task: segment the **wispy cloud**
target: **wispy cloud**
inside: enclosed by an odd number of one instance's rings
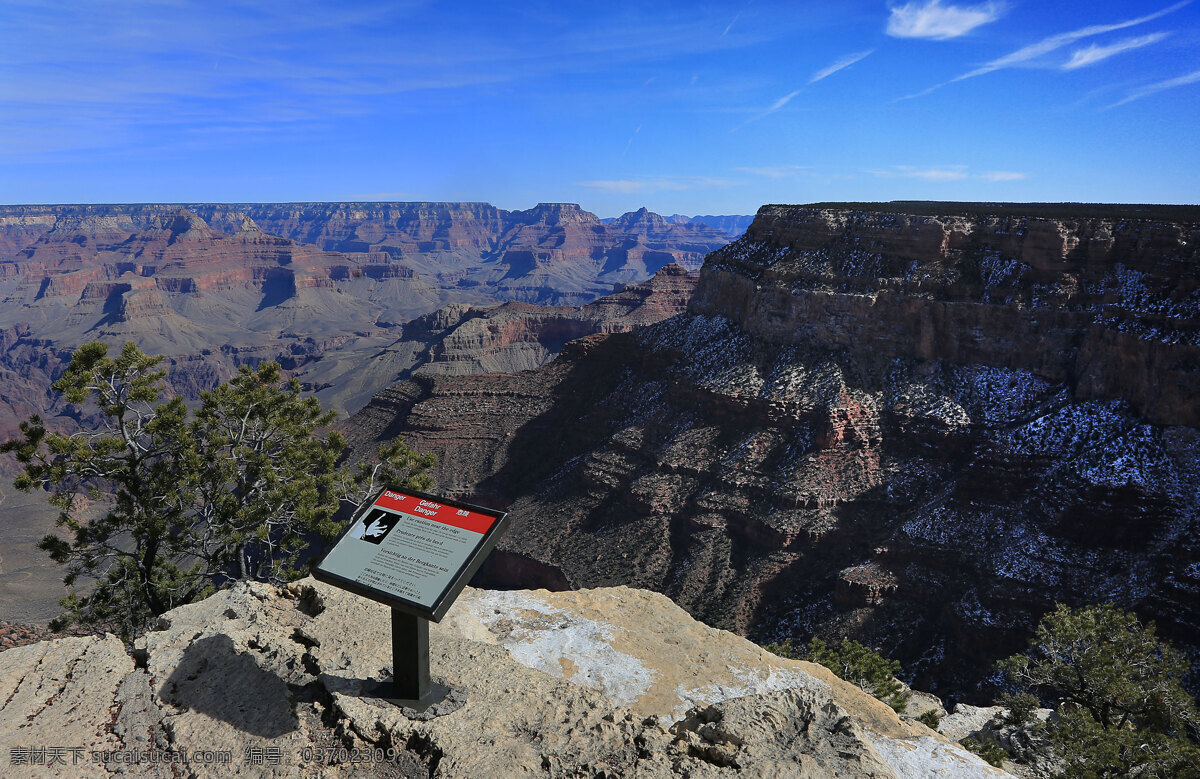
[[[732,133],[752,123],[762,119],[778,111],[784,107],[802,91],[802,89],[798,89],[778,99],[770,106],[764,110],[752,116],[730,130],[731,134]]]
[[[904,165],[895,165],[887,168],[866,170],[865,172],[878,178],[903,178],[918,179],[931,182],[951,182],[969,179],[993,182],[1011,182],[1028,178],[1026,173],[1010,171],[992,171],[975,174],[969,173],[966,165],[944,165],[923,167]]]
[[[1200,82],[1200,69],[1189,74],[1148,85],[1133,91],[1122,100],[1108,107],[1113,108],[1165,90]]]
[[[955,78],[953,83],[1002,69],[1024,64],[1071,44],[1082,39],[1142,24],[1162,17],[1188,5],[1192,0],[1184,0],[1161,10],[1138,18],[1110,24],[1094,25],[1048,37],[995,60]]]
[[[360,0],[347,9],[317,0],[296,0],[285,7],[267,0],[209,4],[196,0],[151,4],[112,0],[92,0],[82,5],[64,0],[21,0],[0,11],[11,45],[0,48],[0,114],[42,129],[18,135],[10,123],[0,122],[0,158],[86,149],[138,150],[173,127],[181,114],[201,106],[212,120],[197,118],[188,125],[197,128],[227,126],[250,115],[266,127],[299,129],[322,135],[346,116],[436,112],[469,100],[473,89],[486,90],[503,83],[539,83],[571,74],[603,73],[619,67],[669,61],[674,57],[745,47],[793,31],[804,22],[782,20],[777,27],[737,29],[722,40],[713,39],[730,20],[725,9],[690,9],[661,14],[613,13],[597,17],[595,24],[561,27],[555,17],[518,6],[491,14],[464,14],[426,0]],[[66,124],[81,128],[75,135],[56,131]],[[88,126],[80,127],[82,116],[96,116]]]
[[[1061,67],[1065,70],[1072,70],[1098,63],[1108,58],[1121,53],[1153,44],[1169,36],[1169,33],[1162,32],[1133,38],[1129,38],[1106,45],[1093,44],[1083,48],[1077,49],[1072,53],[1071,59]]]
[[[414,200],[420,197],[414,193],[408,192],[375,192],[373,193],[355,193],[344,196],[344,200],[369,202],[376,201],[399,201]]]
[[[623,158],[627,155],[636,137],[640,132],[643,126],[639,125],[630,136],[624,149],[621,156]]]
[[[669,176],[664,177],[633,178],[629,179],[577,181],[575,185],[603,192],[617,194],[644,194],[659,191],[679,191],[717,188],[727,186],[728,182],[718,178],[698,176]]]
[[[779,110],[799,94],[801,90],[796,90],[777,100],[767,109],[755,118],[762,118]]]
[[[959,165],[922,168],[904,165],[898,165],[883,169],[872,169],[865,172],[880,178],[914,178],[929,181],[953,181],[967,178],[966,166]]]
[[[1087,26],[1076,30],[1047,37],[987,63],[975,69],[954,78],[949,81],[934,85],[924,90],[898,98],[896,102],[925,96],[948,84],[958,82],[1003,69],[1019,66],[1025,66],[1044,56],[1083,39],[1142,24],[1162,17],[1189,5],[1193,0],[1182,0],[1170,6],[1150,14],[1116,23]],[[1119,52],[1113,50],[1107,57]],[[1084,62],[1076,67],[1092,63]]]
[[[831,75],[860,61],[874,52],[874,49],[847,55],[815,73],[809,80],[809,84],[815,83],[824,79]]]
[[[681,189],[677,187],[655,186],[654,182],[644,180],[626,179],[624,180],[595,180],[574,182],[576,185],[604,192],[622,194],[631,194],[654,189]]]
[[[984,180],[994,182],[1008,182],[1022,180],[1027,178],[1028,174],[1020,172],[1006,171],[995,171],[982,174],[978,177]]]
[[[772,179],[780,179],[794,177],[805,173],[811,170],[808,166],[790,165],[782,165],[778,166],[758,167],[738,167],[734,169],[737,171]]]
[[[738,12],[724,29],[720,37],[724,38],[731,30],[740,17],[740,12]]]
[[[937,40],[946,40],[965,35],[975,28],[999,19],[1006,7],[999,2],[990,2],[980,5],[966,6],[944,5],[938,0],[927,0],[927,2],[909,2],[904,5],[892,7],[886,30],[889,36],[904,38],[925,38]]]

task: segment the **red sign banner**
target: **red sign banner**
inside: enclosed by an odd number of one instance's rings
[[[484,514],[388,490],[384,491],[373,505],[398,511],[480,534],[486,533],[498,518]]]

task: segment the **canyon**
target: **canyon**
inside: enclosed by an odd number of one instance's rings
[[[533,368],[551,359],[565,341],[590,333],[622,331],[683,312],[705,252],[725,244],[731,236],[702,224],[674,224],[643,209],[605,223],[573,204],[542,204],[526,211],[505,211],[483,203],[308,204],[253,204],[0,206],[0,439],[15,435],[20,422],[36,413],[58,428],[91,423],[84,410],[65,403],[49,388],[81,344],[100,339],[114,349],[131,340],[147,353],[163,355],[169,392],[191,399],[233,375],[239,367],[274,359],[328,407],[344,413],[364,405],[377,391],[422,369],[442,373]],[[0,614],[5,619],[42,624],[57,613],[62,573],[35,544],[52,526],[56,511],[38,496],[15,493],[8,481],[15,463],[6,457],[0,465],[0,500],[7,546],[0,554]]]
[[[624,584],[663,592],[704,622],[762,640],[854,637],[903,662],[908,683],[953,698],[988,700],[991,663],[1022,649],[1038,618],[1055,603],[1114,602],[1156,622],[1162,634],[1194,652],[1200,645],[1200,403],[1200,215],[1194,207],[897,203],[763,207],[744,237],[708,255],[686,313],[626,333],[594,334],[567,344],[557,359],[532,371],[462,376],[418,374],[380,393],[345,425],[360,452],[396,435],[437,456],[441,491],[508,508],[515,521],[479,581],[488,586],[594,587]]]
[[[903,662],[906,682],[954,699],[987,700],[991,662],[1021,649],[1041,614],[1055,603],[1115,602],[1157,622],[1162,633],[1185,647],[1199,647],[1200,366],[1199,213],[1186,207],[919,203],[764,206],[741,238],[702,254],[694,227],[670,251],[650,248],[676,223],[641,210],[608,223],[561,203],[512,213],[479,204],[371,204],[359,205],[5,207],[1,395],[9,424],[30,413],[78,413],[52,404],[46,389],[79,341],[131,339],[166,355],[174,391],[193,395],[247,363],[276,358],[327,404],[359,412],[339,423],[359,455],[396,436],[438,456],[437,491],[509,509],[515,523],[475,582],[481,586],[567,589],[629,585],[664,593],[701,621],[760,640],[854,637]],[[49,617],[29,608],[31,591],[54,567],[33,565],[35,528],[12,526],[0,571],[0,599],[14,616]],[[569,277],[559,298],[547,294],[541,267]],[[523,266],[521,245],[552,259]]]
[[[92,339],[116,345],[132,339],[146,352],[166,355],[172,389],[188,398],[230,376],[239,366],[273,358],[297,376],[329,406],[351,411],[413,366],[395,361],[399,348],[387,351],[387,371],[375,364],[365,374],[357,369],[402,338],[403,324],[448,304],[485,305],[512,301],[574,307],[647,279],[668,264],[696,270],[707,252],[728,242],[730,235],[700,223],[674,224],[642,208],[606,223],[573,204],[541,204],[525,211],[505,211],[483,203],[320,203],[312,204],[253,204],[0,206],[0,432],[12,433],[16,419],[59,412],[47,390],[74,348]]]

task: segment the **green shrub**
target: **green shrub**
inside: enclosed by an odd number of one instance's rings
[[[807,659],[827,667],[842,679],[852,682],[889,705],[897,712],[904,711],[910,695],[894,676],[900,671],[900,663],[883,657],[872,649],[852,640],[844,640],[836,648],[832,648],[815,636],[808,645]]]
[[[299,381],[286,378],[277,362],[241,367],[235,377],[202,395],[197,408],[189,409],[179,397],[160,400],[167,391],[161,356],[148,356],[128,342],[114,359],[103,342],[92,342],[76,350],[65,372],[52,386],[64,402],[97,411],[101,424],[95,429],[56,433],[35,416],[20,425],[21,437],[0,444],[0,451],[14,454],[21,468],[14,485],[23,491],[44,493],[60,513],[56,524],[66,532],[48,534],[38,546],[67,568],[66,585],[98,583],[63,599],[64,613],[50,624],[57,630],[71,624],[102,626],[130,639],[164,612],[207,596],[215,588],[240,579],[282,583],[304,575],[304,560],[314,539],[331,540],[343,527],[335,516],[340,505],[358,506],[384,484],[424,489],[433,482],[427,471],[436,461],[395,441],[381,447],[378,461],[345,468],[337,463],[347,444],[337,432],[322,433],[336,415],[322,409],[316,398],[302,396]]]
[[[1002,718],[1005,723],[1014,726],[1020,726],[1024,725],[1032,720],[1033,713],[1038,707],[1040,702],[1036,696],[1023,692],[1016,694],[1006,694],[996,701],[998,705],[1005,707],[1009,711]]]
[[[917,719],[922,723],[935,731],[939,727],[941,718],[936,711],[931,709],[921,714]]]
[[[959,742],[962,746],[977,755],[991,765],[1000,768],[1009,755],[1003,748],[992,742],[969,736]]]
[[[791,638],[786,638],[781,642],[762,645],[765,650],[782,657],[789,659],[799,659]]]

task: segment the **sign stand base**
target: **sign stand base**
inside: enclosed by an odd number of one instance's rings
[[[391,625],[393,662],[393,678],[391,683],[383,682],[374,691],[375,695],[395,705],[421,713],[444,699],[451,689],[447,686],[431,681],[429,674],[429,621],[392,607]]]

